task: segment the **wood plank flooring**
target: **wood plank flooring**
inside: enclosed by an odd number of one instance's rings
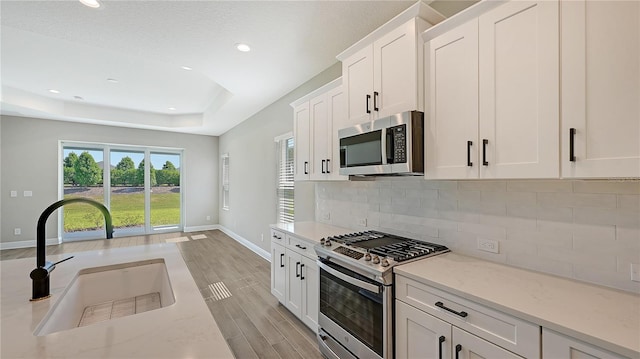
[[[178,242],[177,245],[212,315],[236,358],[323,358],[317,347],[315,334],[283,306],[270,292],[270,263],[218,230],[191,233],[167,233],[151,235],[64,243],[59,245],[47,246],[47,254],[57,254],[161,243],[168,239],[179,237],[191,238],[203,233],[208,238]],[[35,248],[0,250],[0,260],[5,260],[35,257]],[[231,294],[228,298],[221,299],[208,285],[222,282]],[[24,274],[27,281],[28,274]]]

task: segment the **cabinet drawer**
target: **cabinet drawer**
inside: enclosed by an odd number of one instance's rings
[[[316,254],[312,243],[308,241],[295,237],[287,235],[287,243],[289,248],[305,256],[316,259]]]
[[[396,298],[478,336],[486,340],[527,358],[540,358],[540,327],[531,323],[460,297],[426,285],[411,279],[398,275],[396,275]]]
[[[286,243],[286,239],[285,233],[274,229],[271,229],[271,237],[272,241],[280,244],[285,245]]]

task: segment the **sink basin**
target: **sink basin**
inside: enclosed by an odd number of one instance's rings
[[[34,335],[41,336],[61,331],[94,324],[107,320],[111,320],[169,306],[175,303],[175,299],[164,260],[163,258],[81,269],[65,289],[60,298],[50,310],[35,330]]]

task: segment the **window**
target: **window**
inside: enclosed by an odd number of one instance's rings
[[[229,154],[227,153],[222,156],[222,209],[229,210]]]
[[[276,180],[277,186],[276,190],[277,194],[277,223],[292,223],[294,219],[294,141],[292,133],[289,133],[275,138],[276,145],[277,165],[277,178]]]

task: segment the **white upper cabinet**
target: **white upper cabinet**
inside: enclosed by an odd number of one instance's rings
[[[295,162],[294,181],[311,180],[344,180],[348,177],[339,175],[339,147],[337,133],[338,126],[346,116],[344,102],[344,91],[342,90],[341,79],[337,79],[290,104],[294,109],[294,134]]]
[[[559,106],[558,1],[514,1],[503,4],[431,39],[425,45],[428,112],[425,136],[427,167],[425,171],[426,178],[439,179],[502,178],[559,178]]]
[[[550,0],[535,1],[511,1],[479,17],[479,78],[480,110],[479,165],[481,178],[559,178],[559,172],[559,69],[558,2]]]
[[[348,127],[405,111],[416,110],[423,111],[422,53],[419,49],[419,34],[430,26],[443,20],[443,16],[422,2],[418,2],[414,5],[336,57],[343,63],[343,75],[346,97],[346,117],[340,128]]]
[[[477,159],[478,151],[478,20],[474,19],[430,41],[425,44],[425,72],[427,72],[429,94],[425,116],[425,138],[426,178],[478,178],[479,174]]]
[[[311,140],[310,135],[310,108],[308,100],[294,107],[294,161],[295,165],[294,170],[294,180],[296,181],[309,179],[310,169]]]
[[[561,135],[562,149],[561,159],[562,167],[562,176],[583,178],[640,177],[640,1],[563,1],[561,7],[562,125]]]

